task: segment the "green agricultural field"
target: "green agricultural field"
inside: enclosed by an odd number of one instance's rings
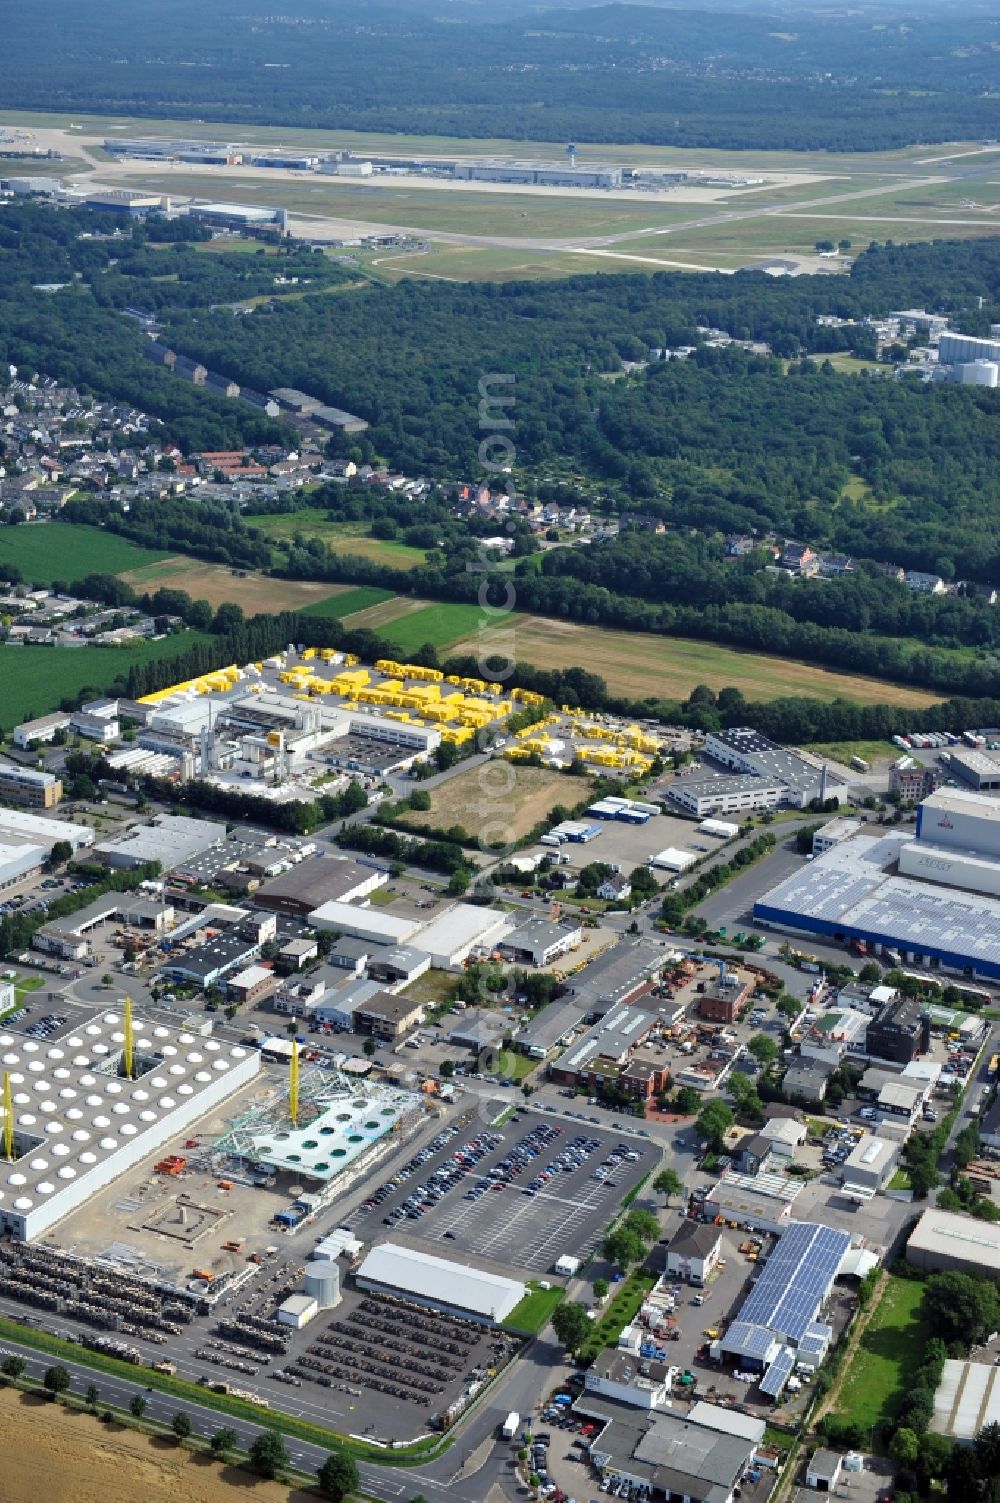
[[[921,1282],[889,1275],[886,1290],[861,1339],[842,1387],[837,1406],[838,1411],[866,1428],[891,1421],[907,1388],[908,1376],[919,1364],[930,1333],[920,1314],[923,1286]]]
[[[187,631],[161,641],[143,642],[133,647],[88,647],[80,648],[0,646],[0,682],[4,686],[0,701],[0,729],[6,732],[22,721],[56,711],[63,699],[74,697],[84,688],[92,689],[95,696],[104,692],[133,665],[157,661],[168,661],[186,651],[196,642],[214,640],[206,634]]]
[[[440,649],[446,649],[477,631],[484,618],[483,613],[478,606],[456,603],[442,603],[427,606],[379,628],[380,634],[395,645],[398,651],[404,654],[415,652],[427,642]]]
[[[345,592],[307,606],[302,610],[301,614],[340,620],[347,616],[394,598],[392,592],[373,586],[363,586],[346,590]]]
[[[0,530],[0,563],[13,563],[19,566],[26,581],[41,585],[57,580],[71,583],[91,573],[115,574],[152,564],[169,557],[168,553],[142,547],[116,535],[93,527],[60,522],[8,526]]]

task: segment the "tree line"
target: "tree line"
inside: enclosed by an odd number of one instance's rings
[[[320,0],[300,0],[293,15],[272,11],[260,0],[238,6],[226,0],[207,8],[196,0],[148,0],[140,20],[127,0],[79,6],[67,0],[38,0],[29,17],[15,10],[6,28],[0,82],[11,108],[121,115],[465,137],[650,143],[722,148],[869,151],[928,141],[964,140],[993,134],[990,17],[973,12],[945,15],[914,6],[890,24],[874,26],[868,12],[824,15],[819,9],[795,11],[794,35],[777,31],[774,16],[733,11],[721,27],[715,11],[610,6],[548,9],[543,24],[509,0],[488,14],[445,15],[397,0],[368,0],[343,15]]]

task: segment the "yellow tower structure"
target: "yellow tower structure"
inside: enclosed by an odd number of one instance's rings
[[[289,1086],[289,1106],[290,1116],[293,1127],[297,1127],[299,1106],[299,1092],[300,1070],[298,1041],[293,1042],[290,1065]]]
[[[4,1153],[8,1162],[13,1162],[14,1156],[14,1121],[10,1075],[10,1071],[5,1071],[3,1081],[4,1140]]]
[[[125,1077],[131,1080],[133,1076],[134,1060],[134,1042],[132,1008],[131,998],[126,997],[124,1005],[124,1053],[123,1060]]]

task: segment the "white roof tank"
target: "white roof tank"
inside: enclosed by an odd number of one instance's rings
[[[340,1271],[337,1263],[326,1259],[314,1259],[305,1265],[303,1293],[316,1300],[320,1310],[333,1308],[340,1303]]]

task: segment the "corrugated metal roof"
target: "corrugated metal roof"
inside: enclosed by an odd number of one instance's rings
[[[358,1269],[357,1278],[392,1287],[402,1293],[432,1300],[499,1322],[505,1319],[524,1296],[525,1288],[523,1283],[395,1244],[383,1243],[372,1250]]]

